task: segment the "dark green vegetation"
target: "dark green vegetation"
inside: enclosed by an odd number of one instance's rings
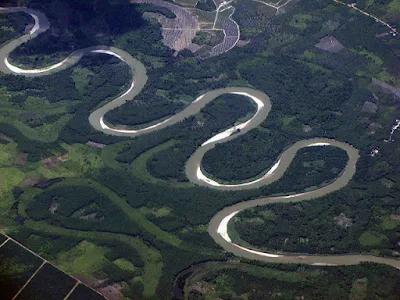
[[[270,167],[285,147],[301,139],[319,136],[333,138],[353,144],[361,153],[356,175],[349,186],[336,193],[306,203],[267,206],[239,214],[242,224],[262,222],[265,226],[240,231],[240,223],[236,223],[241,239],[250,242],[257,233],[257,245],[271,249],[325,254],[359,252],[396,256],[399,251],[399,159],[398,132],[393,136],[394,142],[384,142],[398,114],[398,100],[393,94],[372,84],[371,77],[399,87],[399,40],[388,37],[375,37],[386,29],[372,20],[329,1],[304,1],[285,7],[286,13],[274,17],[251,6],[247,11],[237,9],[242,23],[247,20],[246,13],[255,15],[257,34],[250,30],[246,31],[252,42],[216,58],[197,62],[187,50],[174,57],[160,42],[160,28],[140,18],[141,12],[149,7],[129,5],[127,1],[55,1],[31,0],[26,3],[45,12],[57,37],[49,32],[32,40],[12,55],[14,61],[41,66],[64,57],[75,49],[98,44],[114,45],[137,56],[147,67],[149,79],[143,92],[131,103],[106,115],[109,121],[133,125],[142,125],[170,115],[205,91],[231,85],[252,86],[271,95],[272,111],[260,127],[207,153],[202,167],[213,176],[226,180],[237,181],[256,176]],[[225,260],[232,257],[222,251],[207,234],[207,224],[214,214],[229,204],[261,196],[299,191],[332,180],[343,167],[346,159],[340,150],[320,147],[301,150],[284,177],[275,183],[257,190],[237,192],[219,192],[189,184],[184,174],[184,164],[192,152],[206,140],[254,111],[252,105],[241,96],[223,97],[207,106],[201,113],[178,124],[155,133],[131,139],[103,135],[93,130],[87,121],[90,111],[123,92],[131,78],[126,66],[105,55],[87,56],[73,68],[46,77],[30,78],[0,74],[1,108],[0,125],[0,188],[2,223],[14,237],[44,257],[55,261],[62,270],[96,281],[105,280],[105,286],[121,283],[121,295],[135,299],[171,299],[174,277],[191,265],[208,260]],[[367,293],[371,299],[377,294],[385,299],[400,293],[389,282],[400,282],[393,270],[382,266],[325,269],[290,266],[268,266],[276,271],[291,272],[297,278],[301,270],[318,273],[315,286],[321,285],[321,290],[311,289],[308,277],[300,284],[269,278],[281,290],[287,291],[289,298],[306,286],[305,298],[332,298],[339,299],[363,289],[367,278]],[[245,275],[238,266],[229,270],[230,280],[222,281],[220,272],[211,274],[207,282],[220,282],[238,295],[249,292],[245,287],[253,280],[256,291],[275,292],[271,285],[259,285],[261,274]],[[314,47],[318,40],[327,35],[333,36],[346,47],[336,54]],[[21,32],[19,15],[8,15],[15,32]],[[377,105],[376,111],[364,108],[366,100]],[[84,145],[89,141],[97,142],[102,149]],[[369,153],[377,146],[380,152],[372,158]],[[220,298],[227,291],[217,288]],[[344,279],[336,284],[335,277]]]
[[[9,240],[5,245],[0,248],[0,284],[1,294],[3,299],[11,299],[39,267],[41,265],[42,261],[13,242]]]
[[[140,96],[143,100],[137,98],[134,102],[130,102],[123,107],[120,107],[113,110],[106,114],[106,120],[112,124],[135,125],[139,125],[148,123],[151,121],[157,120],[173,115],[178,111],[181,110],[184,105],[183,103],[178,103],[169,101],[163,97],[157,96],[150,97],[147,99],[143,97],[147,96],[140,94]]]
[[[207,152],[202,163],[203,168],[208,174],[212,174],[217,178],[228,181],[239,181],[249,179],[258,175],[270,168],[277,159],[284,148],[290,145],[290,139],[278,132],[270,130],[261,131],[259,130],[253,130],[242,137],[239,137],[240,143],[234,140],[223,144]]]
[[[274,29],[274,25],[270,23],[271,18],[276,14],[276,10],[273,8],[263,4],[262,3],[249,0],[240,0],[235,6],[236,10],[235,11],[234,18],[240,26],[240,32],[242,40],[247,40],[252,38],[266,29],[267,27],[269,31]]]
[[[272,299],[351,299],[397,299],[399,291],[398,283],[400,279],[399,274],[396,270],[387,267],[374,264],[363,264],[359,266],[320,268],[292,265],[266,266],[260,265],[256,266],[244,263],[206,263],[192,268],[193,272],[184,282],[184,293],[188,300],[213,299],[223,299],[236,300],[247,299],[251,300]]]
[[[59,186],[53,188],[48,188],[42,193],[34,197],[27,207],[26,211],[30,218],[36,221],[42,220],[61,227],[73,229],[81,229],[87,231],[96,231],[119,232],[133,235],[137,235],[138,231],[125,215],[113,204],[111,200],[104,195],[89,187],[69,185]]]

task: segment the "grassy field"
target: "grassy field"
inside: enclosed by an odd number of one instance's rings
[[[14,167],[6,167],[4,168],[0,168],[0,217],[4,217],[9,214],[9,210],[13,204],[14,200],[12,192],[12,188],[20,183],[23,179],[24,174],[18,169]]]
[[[353,282],[350,293],[349,300],[361,300],[366,299],[366,298],[368,295],[368,279],[366,278],[360,278],[362,279],[357,279]]]
[[[384,235],[380,233],[372,231],[365,231],[359,238],[359,243],[363,246],[376,246],[380,245],[383,241],[387,240],[387,237]]]
[[[111,168],[119,170],[123,169],[123,164],[119,162],[115,159],[120,152],[127,146],[131,143],[128,141],[129,142],[124,142],[118,143],[104,147],[101,151],[101,157],[105,165],[106,165]]]
[[[93,76],[94,74],[92,71],[86,68],[80,67],[75,67],[71,75],[74,82],[75,82],[75,86],[80,93],[81,94],[83,94],[90,80],[90,76]]]
[[[68,273],[73,274],[77,274],[86,276],[89,278],[93,278],[93,274],[97,271],[101,269],[103,265],[107,260],[105,257],[107,250],[105,247],[101,247],[89,242],[84,241],[69,250],[65,252],[61,252],[57,257],[56,263],[60,268]]]
[[[120,267],[122,269],[130,271],[134,271],[135,270],[135,266],[128,260],[123,258],[119,258],[115,260],[114,259],[113,263]]]

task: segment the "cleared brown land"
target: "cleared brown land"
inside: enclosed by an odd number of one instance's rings
[[[166,8],[175,14],[177,18],[171,19],[166,17],[162,15],[158,15],[157,18],[162,27],[162,34],[163,38],[162,42],[168,47],[176,51],[180,51],[186,48],[190,45],[198,30],[199,26],[197,19],[192,13],[185,9],[177,5],[172,4],[161,0],[131,0],[131,3],[135,3],[138,4],[142,3],[151,4],[162,7]]]
[[[334,53],[336,53],[340,51],[345,48],[340,42],[333,37],[331,36],[327,36],[323,38],[315,45],[315,46],[320,49],[326,51]]]

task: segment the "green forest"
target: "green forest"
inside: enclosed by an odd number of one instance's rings
[[[210,219],[224,207],[240,202],[263,197],[315,190],[332,182],[341,174],[348,160],[346,152],[335,147],[310,147],[301,149],[281,179],[257,189],[234,191],[220,191],[191,183],[185,173],[186,161],[203,143],[220,132],[250,118],[257,108],[243,95],[223,95],[208,104],[198,113],[170,127],[133,138],[107,135],[93,129],[87,120],[90,113],[123,93],[129,86],[133,75],[123,62],[109,55],[90,54],[70,68],[41,77],[28,77],[0,73],[0,229],[65,272],[91,282],[102,282],[99,288],[117,286],[118,294],[125,299],[290,299],[395,299],[399,292],[400,273],[394,267],[369,263],[350,266],[323,267],[292,264],[270,264],[241,258],[223,250],[207,232]],[[200,167],[209,178],[232,184],[258,178],[271,168],[284,150],[298,141],[315,137],[325,137],[349,143],[358,149],[360,154],[355,175],[348,185],[339,191],[306,202],[269,204],[242,211],[233,218],[228,227],[232,242],[255,249],[302,254],[364,254],[400,259],[400,133],[396,131],[389,137],[399,113],[399,97],[375,80],[400,88],[400,39],[384,34],[388,28],[361,14],[330,0],[294,1],[277,14],[262,4],[253,1],[239,0],[233,18],[240,24],[243,44],[219,56],[201,60],[187,49],[176,53],[163,44],[160,24],[142,17],[144,12],[154,12],[169,18],[177,17],[170,10],[147,4],[131,4],[126,0],[72,1],[10,0],[8,6],[23,5],[46,13],[52,28],[13,51],[8,59],[22,68],[41,67],[58,62],[77,49],[97,45],[115,46],[129,53],[146,66],[148,79],[145,88],[133,100],[105,114],[107,123],[137,129],[158,123],[179,112],[205,91],[231,86],[250,87],[265,92],[271,98],[272,110],[259,127],[207,151]],[[0,47],[24,32],[33,19],[24,13],[0,14]],[[398,24],[398,15],[394,1],[357,1],[357,6]],[[343,47],[339,52],[331,52],[315,46],[326,36],[334,37]],[[204,11],[214,11],[215,3],[208,1],[197,1],[196,7]],[[32,260],[26,271],[36,268],[37,261]],[[7,282],[2,272],[0,282]],[[18,282],[26,278],[19,274]]]

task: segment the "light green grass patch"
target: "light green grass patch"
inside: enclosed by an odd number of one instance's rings
[[[378,56],[372,52],[369,51],[365,49],[359,50],[353,49],[349,49],[354,53],[365,57],[376,64],[376,65],[381,66],[383,63],[382,59]]]
[[[377,77],[379,80],[389,84],[396,85],[400,84],[399,83],[399,81],[389,73],[385,70],[381,72],[377,75]]]
[[[5,167],[13,165],[15,159],[16,159],[18,152],[17,148],[17,144],[11,142],[7,144],[0,144],[0,167]]]
[[[128,260],[123,258],[119,258],[113,261],[113,263],[117,265],[119,267],[124,270],[130,271],[134,271],[135,270],[135,266]]]
[[[300,61],[305,65],[313,72],[322,72],[326,74],[331,74],[332,72],[332,71],[318,64],[306,61]]]
[[[166,216],[171,214],[171,208],[164,206],[166,207],[156,208],[150,208],[146,206],[143,206],[139,208],[139,210],[143,215],[147,216],[151,215],[155,217],[161,217]]]
[[[301,55],[301,57],[307,59],[311,60],[316,57],[316,54],[313,52],[309,50],[305,50]]]
[[[275,211],[269,210],[264,210],[259,212],[259,216],[260,214],[264,220],[269,220],[273,221],[277,219],[277,217],[275,213],[273,212]]]
[[[6,191],[11,190],[12,188],[20,183],[24,177],[24,174],[18,169],[14,167],[6,167],[4,168],[0,168],[0,193]]]
[[[157,217],[161,217],[165,216],[170,215],[172,210],[171,209],[171,208],[164,206],[166,207],[162,207],[153,211],[153,215]]]
[[[108,249],[104,247],[101,247],[89,242],[84,241],[71,249],[65,252],[58,254],[57,259],[57,265],[63,270],[68,273],[72,274],[76,274],[83,275],[93,278],[93,273],[101,269],[104,263],[108,261],[105,257],[106,252],[107,253]]]
[[[366,299],[367,295],[368,279],[366,278],[363,278],[359,279],[355,279],[357,280],[353,281],[352,286],[350,291],[349,300],[361,300]]]
[[[41,126],[35,128],[37,133],[39,137],[47,137],[47,141],[56,141],[58,138],[58,136],[62,129],[66,126],[70,119],[71,119],[72,115],[63,115],[56,121],[50,124],[45,124]]]
[[[27,173],[26,174],[27,177],[38,177],[43,176],[49,179],[53,178],[64,177],[75,177],[80,175],[81,174],[77,171],[66,166],[65,166],[63,162],[60,163],[60,165],[50,168],[46,167],[42,162],[37,162],[36,164],[37,168]]]
[[[61,101],[55,103],[51,103],[44,97],[38,97],[28,96],[26,101],[23,104],[22,109],[32,113],[34,112],[37,113],[42,113],[54,115],[55,114],[59,114],[66,113],[68,109],[68,106],[78,103],[80,101],[71,101],[67,100]]]
[[[400,0],[392,0],[389,4],[388,6],[389,10],[388,12],[389,16],[398,16],[400,13]]]
[[[297,14],[295,15],[294,15],[290,23],[290,25],[296,28],[303,30],[307,28],[307,24],[312,18],[312,16],[308,14]]]
[[[119,170],[123,169],[124,165],[123,163],[117,161],[116,158],[118,154],[130,144],[129,142],[122,142],[120,143],[115,144],[111,145],[108,145],[101,150],[101,157],[104,163],[109,167]]]
[[[294,116],[284,116],[282,119],[283,127],[285,127],[289,125],[292,121],[296,119],[296,117]]]
[[[390,217],[392,216],[384,216],[380,225],[380,227],[384,230],[390,230],[396,228],[398,226],[400,226],[400,220],[397,220]]]
[[[88,85],[90,78],[94,73],[90,70],[86,68],[79,67],[75,67],[73,71],[71,76],[75,84],[76,89],[78,90],[81,95],[84,93],[85,89]]]
[[[6,214],[13,203],[14,199],[11,191],[13,187],[19,184],[23,180],[24,176],[23,172],[18,169],[14,167],[8,167],[4,168],[0,168],[0,216]]]
[[[100,150],[92,148],[87,145],[80,144],[66,145],[66,143],[63,147],[68,150],[70,160],[63,164],[71,166],[76,171],[81,173],[85,173],[92,170],[101,168],[105,165],[101,159]]]
[[[391,180],[387,178],[383,178],[378,181],[387,188],[391,188],[394,184],[395,183]]]
[[[383,241],[387,240],[387,237],[384,235],[377,232],[371,231],[365,231],[359,238],[359,243],[363,246],[376,246],[380,245]]]

